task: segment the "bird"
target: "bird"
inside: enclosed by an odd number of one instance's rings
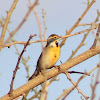
[[[61,36],[55,35],[57,34],[53,34],[49,36],[47,40],[47,43],[45,47],[40,55],[38,59],[37,64],[35,71],[32,75],[28,80],[29,81],[34,78],[41,73],[41,74],[45,75],[45,71],[48,69],[52,68],[58,60],[60,56],[60,48],[59,44],[58,44],[61,39],[62,39]],[[23,100],[26,100],[26,97],[29,92],[28,90],[23,97]]]
[[[36,69],[32,76],[28,79],[28,81],[32,79],[38,75],[38,74],[42,73],[44,76],[45,71],[48,69],[52,68],[58,60],[60,56],[60,48],[59,44],[58,44],[61,39],[62,39],[61,36],[55,35],[57,34],[53,34],[49,36],[47,40],[47,43],[45,47],[40,55],[38,60],[37,63]]]

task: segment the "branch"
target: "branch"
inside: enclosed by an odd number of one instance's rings
[[[31,12],[33,8],[37,5],[38,5],[38,0],[36,0],[34,4],[31,6],[23,19],[16,29],[12,32],[5,42],[4,45],[8,43],[9,43],[10,40],[15,34],[22,26],[27,19]]]
[[[24,65],[27,73],[27,77],[29,77],[29,75],[28,68],[26,64],[28,60],[28,57],[26,60],[22,55],[22,62]],[[18,55],[20,55],[20,51],[19,53],[18,49],[14,43],[14,46],[16,50]],[[0,23],[2,27],[4,26],[2,21],[0,19]],[[10,31],[7,27],[7,31],[9,32],[10,35],[12,33]],[[11,39],[12,42],[15,40]],[[25,45],[27,43],[26,41]],[[9,47],[8,46],[8,48],[9,48]]]
[[[59,74],[64,72],[64,71],[69,69],[82,62],[90,58],[91,57],[92,57],[100,53],[100,45],[97,45],[99,46],[95,46],[97,47],[93,49],[90,49],[81,54],[74,58],[68,61],[67,61],[59,66],[59,68],[52,68],[49,72],[48,70],[45,74],[47,78],[48,79],[49,79]],[[13,91],[12,92],[12,96],[11,96],[8,94],[7,94],[1,98],[0,99],[1,100],[10,100],[15,98],[25,93],[33,88],[37,86],[45,81],[45,76],[41,75],[39,75],[33,79],[29,81],[24,85],[18,88]]]
[[[66,38],[76,35],[84,33],[92,30],[97,28],[99,26],[94,26],[96,27],[90,27],[90,28],[76,33],[68,35],[62,36],[62,38]]]
[[[36,94],[27,100],[32,100],[38,97],[38,96],[41,92],[41,88],[39,91],[35,93]]]
[[[37,35],[35,33],[34,35],[30,35],[29,39],[28,40],[21,53],[18,58],[18,59],[15,70],[13,71],[13,75],[12,80],[10,85],[10,89],[9,94],[11,94],[13,90],[13,84],[17,70],[20,68],[18,67],[22,56],[25,50],[29,43],[29,42],[32,38],[33,37]]]
[[[26,44],[26,42],[22,41],[16,41],[9,44],[3,46],[6,47],[11,48],[9,47],[15,44]],[[41,40],[37,40],[35,41],[30,41],[29,44],[34,43],[40,42],[42,41]],[[46,40],[42,40],[44,42],[48,41]]]
[[[92,25],[92,23],[80,23],[82,24],[78,24],[78,26],[83,26]]]
[[[25,67],[25,68],[27,75],[28,79],[30,77],[29,74],[29,68],[27,64],[27,63],[29,59],[29,57],[25,58],[22,56],[21,59],[22,57],[22,62]],[[17,52],[17,53],[19,57],[20,53],[16,45],[14,43],[14,46]]]
[[[46,81],[44,85],[42,87],[42,92],[40,98],[40,100],[47,100],[48,89],[50,84],[50,81]]]
[[[70,76],[68,72],[64,72],[67,77],[71,83],[75,86],[78,91],[78,93],[81,93],[84,97],[86,100],[90,97],[85,96],[85,94],[79,89],[78,84],[77,82],[77,84],[74,82],[73,81],[70,77]]]
[[[89,77],[89,74],[87,72],[83,73],[85,72],[80,72],[72,71],[68,71],[68,73],[73,74],[73,73],[80,74],[88,75]]]
[[[81,42],[78,47],[74,50],[68,60],[72,59],[72,58],[81,47],[82,46],[84,45],[84,41],[85,41],[88,35],[91,30],[88,30],[86,34],[84,36]],[[98,14],[96,18],[92,24],[91,25],[90,29],[93,29],[95,25],[95,27],[97,27],[99,26],[94,24],[99,20],[99,15],[100,17],[99,11]]]
[[[90,31],[92,29],[96,29],[97,27],[98,26],[95,27],[81,31],[73,34],[62,36],[61,37],[61,38],[65,38],[68,37],[66,38],[73,36],[84,33],[85,32]],[[16,42],[13,42],[9,44],[2,46],[5,47],[9,47],[15,44],[26,44],[26,42],[18,41],[14,41]],[[34,41],[30,41],[29,44],[34,43],[41,42],[41,40],[38,40]],[[42,42],[46,42],[48,40],[42,40]]]
[[[34,93],[36,94],[27,100],[32,100],[37,97],[38,97],[39,94],[43,92],[43,90],[41,89],[37,92]],[[49,82],[48,85],[50,85],[53,81],[57,81],[56,77],[58,76],[53,77]],[[46,93],[46,92],[45,91],[45,93]]]
[[[2,49],[3,45],[3,43],[5,35],[7,28],[8,24],[9,24],[12,13],[15,8],[17,4],[18,0],[14,0],[13,4],[9,12],[7,12],[7,18],[6,18],[4,26],[1,34],[0,41],[0,51]]]
[[[72,59],[73,57],[80,48],[84,45],[84,41],[85,41],[88,35],[91,30],[88,30],[88,31],[84,36],[81,42],[78,46],[73,52],[72,50],[72,53],[69,58],[68,60]],[[92,25],[91,28],[89,29],[92,29]]]
[[[72,26],[72,27],[69,31],[68,30],[66,34],[69,35],[77,26],[85,15],[88,11],[92,5],[93,5],[96,0],[92,0],[92,2],[88,5],[86,9],[83,13],[79,18],[76,23]],[[64,44],[67,38],[63,39],[63,40],[60,45],[62,47]]]
[[[55,100],[59,100],[61,97],[65,96],[64,97],[68,96],[68,95],[71,91],[75,89],[75,88],[74,84],[73,86],[67,90],[66,90]],[[84,75],[78,79],[78,80],[75,84],[79,84],[79,82],[83,79],[88,75],[89,75],[95,70],[99,67],[97,66],[91,70],[87,75]]]

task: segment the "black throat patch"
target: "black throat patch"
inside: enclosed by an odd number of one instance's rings
[[[58,46],[58,42],[55,42],[56,46],[57,48]]]

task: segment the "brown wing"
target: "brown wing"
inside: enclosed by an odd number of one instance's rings
[[[39,60],[41,59],[42,53],[41,54],[38,59],[37,64],[35,71],[32,75],[28,80],[28,81],[34,78],[38,75],[41,70],[39,66]]]

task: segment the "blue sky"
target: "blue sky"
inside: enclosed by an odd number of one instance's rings
[[[65,35],[66,31],[70,29],[81,15],[86,8],[88,6],[87,5],[83,3],[85,2],[86,4],[87,0],[39,0],[39,5],[35,8],[37,12],[41,22],[42,26],[42,33],[44,32],[44,28],[42,14],[42,9],[44,9],[46,13],[45,20],[46,18],[47,33],[47,37],[51,34]],[[14,47],[14,46],[9,47],[11,48],[3,48],[3,49],[0,53],[0,74],[2,74],[0,77],[0,97],[8,93],[10,84],[12,77],[13,71],[15,67],[17,62],[18,56]],[[21,28],[16,34],[14,37],[17,41],[27,41],[30,34],[36,34],[38,35],[32,39],[35,40],[39,40],[39,34],[38,25],[35,17],[33,13],[31,13],[27,20]],[[57,79],[60,79],[60,81],[54,82],[50,85],[47,100],[55,100],[62,93],[64,89],[68,89],[72,85],[68,80],[64,74],[60,74]],[[28,10],[29,4],[27,0],[19,0],[19,1],[11,17],[11,22],[8,26],[8,27],[11,32],[18,26],[20,22],[23,18]],[[73,49],[74,51],[77,46],[78,46],[82,39],[84,35],[83,34],[79,35],[76,35],[78,36],[68,38],[65,45],[61,48],[61,54],[60,58],[56,64],[60,64],[60,60],[64,63],[68,58],[71,54]],[[29,67],[30,65],[30,75],[34,72],[37,60],[41,52],[41,44],[39,43],[35,43],[27,47],[27,51],[23,55],[26,59],[29,55],[30,59],[28,62]],[[96,56],[91,58],[84,62],[70,69],[71,70],[79,71],[84,72],[85,70],[88,72],[92,69],[98,64],[99,60],[99,56],[97,54]],[[81,22],[82,23],[92,23],[95,19],[97,15],[97,8],[100,12],[100,0],[96,0],[96,1],[89,11],[86,15]],[[17,72],[17,74],[14,83],[14,89],[15,89],[21,86],[27,82],[26,75],[25,67],[21,64],[19,65],[20,69]],[[97,71],[96,69],[91,75],[80,82],[79,87],[87,96],[91,96],[91,90],[90,86],[91,80],[91,76],[92,76],[94,72],[95,75]],[[13,2],[13,0],[3,0],[1,1],[0,2],[0,20],[3,16],[5,19],[7,15],[6,12],[7,10],[8,12]],[[76,53],[75,57],[76,56],[89,49],[93,43],[94,37],[92,33],[92,31],[84,43],[88,44],[84,46]],[[77,90],[76,89],[65,99],[70,100],[80,100],[81,94],[78,94]],[[72,74],[71,77],[75,83],[80,76],[81,75],[76,74]],[[77,27],[71,34],[85,29],[90,27]],[[96,100],[98,100],[98,97],[100,97],[99,91],[100,89],[100,84],[99,84],[97,89],[96,90],[97,96]],[[23,47],[23,45],[17,45],[18,48],[20,52],[22,51]],[[5,39],[10,35],[7,31]],[[0,35],[2,31],[0,27]],[[34,2],[34,0],[31,1]]]

